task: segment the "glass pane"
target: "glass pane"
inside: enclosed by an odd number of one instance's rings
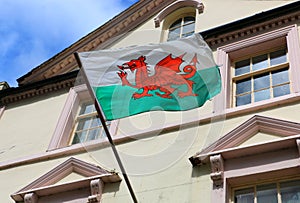
[[[176,39],[180,37],[180,28],[177,28],[173,30],[169,30],[168,39],[169,40]]]
[[[195,32],[193,31],[194,32],[184,33],[182,34],[182,38],[190,36]]]
[[[272,78],[273,86],[284,83],[289,82],[289,80],[288,69],[282,69],[284,70],[273,71],[272,74]]]
[[[195,28],[194,24],[195,25],[193,22],[192,24],[190,24],[183,26],[183,30],[182,33],[183,35],[187,33],[193,33],[194,31],[194,26]]]
[[[181,26],[182,19],[179,19],[173,23],[170,27],[169,29],[175,28],[176,27]]]
[[[265,68],[269,67],[268,66],[268,55],[266,54],[262,55],[256,57],[253,57],[252,61],[253,65],[252,70],[254,71],[259,70]]]
[[[269,88],[270,86],[270,77],[268,72],[267,74],[265,74],[259,75],[254,77],[254,90],[259,90],[265,88]]]
[[[93,116],[92,121],[90,128],[97,127],[97,126],[101,126],[101,122],[99,118],[95,117],[94,118]]]
[[[282,203],[300,203],[300,180],[295,180],[293,181],[285,182],[280,184],[280,188]]]
[[[243,93],[250,92],[251,90],[251,78],[246,78],[248,79],[241,80],[236,82],[236,95]]]
[[[75,133],[72,143],[72,144],[76,144],[81,142],[80,141],[78,134],[79,133]]]
[[[83,132],[76,132],[73,139],[72,144],[81,143],[79,142],[84,142],[86,138],[86,133],[88,132],[84,131],[81,131]]]
[[[100,137],[103,138],[101,137],[106,137],[106,134],[103,128],[104,127],[100,128],[99,128],[101,132],[100,133]]]
[[[80,115],[82,115],[94,112],[95,110],[96,112],[94,105],[92,104],[83,104],[81,110],[80,111]]]
[[[185,17],[184,18],[184,24],[191,23],[191,22],[195,22],[195,17],[189,16]]]
[[[236,106],[246,105],[247,104],[251,103],[251,94],[247,94],[242,96],[237,96],[236,99]]]
[[[234,200],[235,198],[234,202],[237,203],[254,203],[254,188],[246,188],[248,189],[244,189],[235,191]]]
[[[274,97],[277,97],[285,95],[290,94],[290,86],[291,85],[287,84],[285,85],[274,87],[273,91]]]
[[[277,188],[276,184],[267,184],[269,185],[265,185],[257,186],[257,203],[276,203],[278,202],[277,197]]]
[[[100,129],[98,128],[96,129],[90,130],[88,136],[87,135],[87,140],[85,141],[88,141],[98,139],[100,131]]]
[[[287,61],[286,52],[285,48],[284,50],[280,50],[270,53],[270,62],[271,66],[283,63]]]
[[[245,59],[247,60],[240,61],[235,63],[235,76],[241,75],[247,73],[251,72],[250,71],[250,59]]]
[[[254,101],[256,102],[268,99],[270,99],[270,89],[266,89],[261,91],[255,92],[254,93]]]
[[[91,120],[93,119],[89,118],[83,118],[85,119],[80,119],[78,123],[77,130],[81,130],[88,129],[90,126]]]

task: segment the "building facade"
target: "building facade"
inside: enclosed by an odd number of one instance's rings
[[[48,203],[75,202],[133,202],[132,192],[139,202],[179,202],[232,203],[265,202],[294,203],[300,202],[300,76],[300,48],[299,39],[300,1],[184,0],[144,0],[136,3],[109,21],[17,80],[19,86],[11,89],[6,82],[0,82],[0,202]],[[208,101],[200,108],[182,112],[169,112],[155,111],[113,121],[106,123],[118,151],[133,190],[130,191],[98,117],[93,102],[75,59],[74,52],[78,52],[163,42],[191,35],[195,32],[200,33],[212,50],[216,61],[219,66],[222,79],[222,90],[220,94]]]

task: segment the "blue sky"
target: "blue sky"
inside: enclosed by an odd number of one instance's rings
[[[7,81],[12,88],[17,86],[16,80],[31,70],[89,33],[137,1],[138,0],[46,0],[0,0],[0,81]]]

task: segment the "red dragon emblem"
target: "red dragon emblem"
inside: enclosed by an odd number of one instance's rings
[[[132,96],[135,100],[144,97],[149,97],[154,95],[148,91],[160,90],[155,92],[155,94],[163,98],[172,98],[171,94],[177,89],[177,95],[181,98],[188,96],[196,96],[198,95],[193,93],[192,89],[194,82],[189,79],[195,75],[196,71],[197,56],[195,55],[189,64],[183,67],[182,72],[180,69],[180,65],[184,62],[183,58],[184,54],[178,57],[172,58],[171,54],[170,54],[155,65],[154,69],[155,73],[153,75],[149,75],[147,63],[145,62],[146,58],[145,56],[141,56],[137,59],[131,60],[118,67],[121,70],[117,73],[121,80],[123,86],[129,86],[138,89]],[[135,84],[132,84],[128,81],[126,69],[132,70],[130,71],[135,73]],[[186,86],[185,91],[180,90],[177,86],[182,86],[184,85]]]

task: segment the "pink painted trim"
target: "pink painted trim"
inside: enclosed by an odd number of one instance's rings
[[[290,136],[300,134],[300,123],[297,123],[278,119],[267,117],[260,116],[256,115],[251,118],[234,129],[206,148],[199,152],[197,154],[190,158],[193,164],[197,162],[197,165],[209,162],[208,161],[208,157],[212,155],[222,153],[226,151],[231,151],[242,148],[249,149],[249,147],[238,147],[239,145],[253,136],[258,132],[264,132],[279,135],[283,137],[286,137],[294,139],[295,138]],[[236,156],[240,156],[243,153],[239,152]],[[260,145],[262,144],[256,144],[252,146]],[[250,154],[254,152],[250,150]],[[277,139],[282,141],[284,139]],[[224,157],[225,159],[230,157]],[[275,146],[270,147],[276,147]]]
[[[298,32],[297,25],[291,25],[286,27],[281,28],[262,34],[232,43],[218,48],[217,51],[217,62],[220,67],[221,76],[223,81],[223,88],[221,92],[214,100],[214,113],[221,114],[225,112],[225,109],[230,109],[231,87],[231,81],[230,68],[231,70],[230,61],[230,54],[238,50],[251,46],[256,45],[272,40],[284,37],[286,37],[287,41],[287,46],[289,51],[290,63],[290,68],[293,76],[291,78],[292,82],[291,84],[295,94],[300,91],[300,79],[298,78],[296,73],[299,72],[299,64],[298,60],[300,57],[300,53]],[[246,105],[239,107],[244,109],[248,108],[255,104],[254,103],[250,105]]]
[[[33,163],[41,161],[45,161],[51,159],[68,156],[77,153],[85,153],[89,149],[99,149],[99,147],[109,146],[109,141],[105,138],[100,140],[96,140],[89,142],[84,145],[80,144],[73,145],[56,149],[42,153],[34,155],[6,161],[0,162],[0,170],[6,169],[14,167]],[[184,123],[178,123],[174,122],[167,125],[162,129],[157,129],[141,131],[130,134],[120,134],[113,137],[114,143],[123,143],[128,142],[132,140],[147,136],[151,136],[159,130],[167,131],[170,130],[177,129],[186,125],[197,125],[201,123],[211,122],[211,120],[219,117],[219,114],[213,113],[215,114],[207,114],[197,118],[191,118],[191,120],[185,120]],[[227,118],[235,117],[243,114],[248,113],[267,108],[275,107],[279,105],[284,105],[298,101],[300,101],[300,93],[292,94],[281,97],[276,98],[269,100],[264,104],[256,104],[248,108],[244,109],[235,108],[233,109],[227,109],[225,112]]]
[[[178,0],[176,1],[170,5],[166,7],[154,18],[155,25],[156,29],[158,27],[160,27],[160,23],[166,18],[166,16],[170,14],[176,10],[180,8],[187,7],[193,7],[197,9],[199,14],[203,12],[204,8],[204,6],[201,0]]]
[[[295,93],[300,92],[300,78],[298,77],[299,73],[299,63],[300,53],[299,36],[298,27],[295,25],[287,34],[287,42],[289,54],[290,59],[289,59],[291,70],[291,78],[293,90]]]
[[[299,156],[300,158],[300,139],[297,139],[296,142],[298,148]]]
[[[6,107],[0,107],[0,120],[4,112],[5,108]]]
[[[288,136],[300,134],[300,123],[297,123],[278,119],[256,115],[254,116],[225,135],[217,141],[201,152],[205,153],[218,150],[222,150],[228,148],[234,147],[239,145],[253,136],[259,132],[264,132],[279,135],[283,137],[288,137]]]
[[[34,193],[38,195],[43,195],[53,194],[62,191],[79,188],[85,185],[89,188],[89,182],[94,179],[99,178],[104,182],[118,182],[122,180],[117,174],[109,172],[97,166],[72,157],[67,160],[61,164],[51,170],[17,192],[11,195],[14,200],[19,201],[23,201],[20,197],[30,193]],[[54,184],[68,175],[73,172],[75,172],[83,176],[88,177],[77,181],[73,181],[53,186]]]

